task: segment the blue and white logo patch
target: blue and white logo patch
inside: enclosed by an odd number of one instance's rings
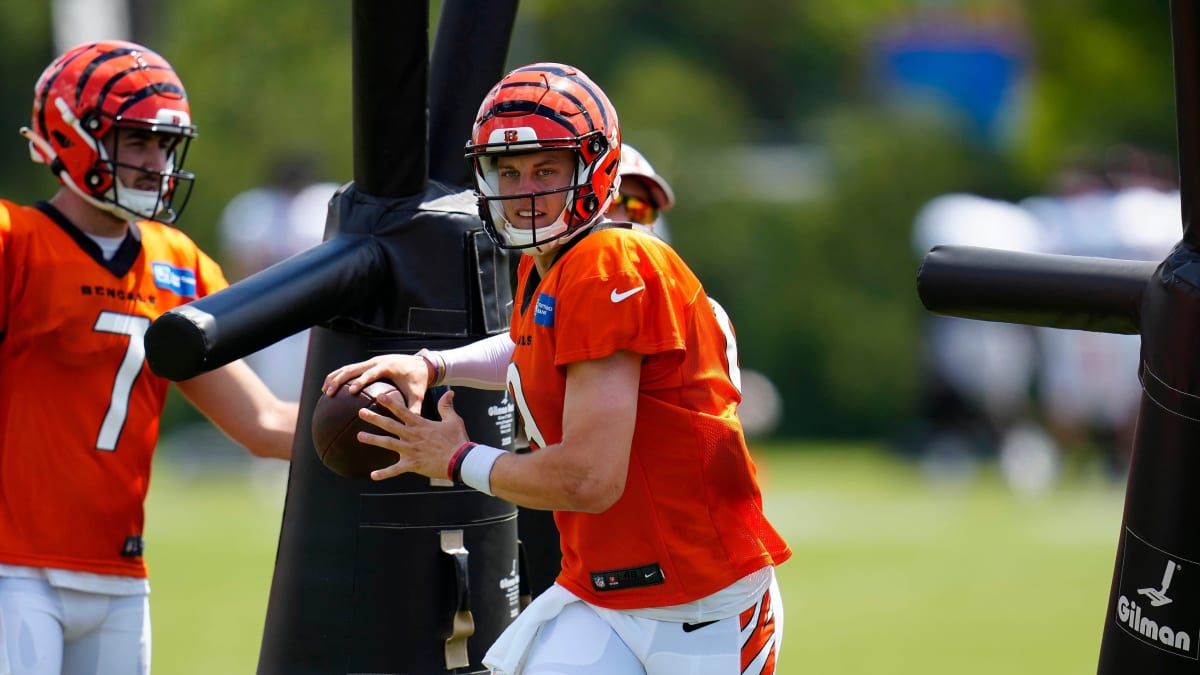
[[[548,327],[553,327],[554,323],[554,314],[556,298],[541,292],[537,298],[534,317],[535,324]]]
[[[155,285],[159,288],[173,292],[181,297],[196,298],[196,278],[194,270],[178,268],[164,262],[154,262],[151,264]]]

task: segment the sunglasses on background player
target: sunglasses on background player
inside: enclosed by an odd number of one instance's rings
[[[653,223],[658,217],[658,209],[648,201],[637,197],[625,194],[619,194],[614,198],[611,209],[615,209],[619,207],[625,210],[626,218],[631,222],[646,225]]]

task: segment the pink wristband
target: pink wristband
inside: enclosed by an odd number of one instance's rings
[[[460,446],[451,456],[448,465],[448,475],[451,480],[456,483],[461,483],[461,468],[466,456],[477,444],[469,441]]]
[[[427,365],[428,369],[432,370],[434,376],[428,381],[427,386],[430,387],[437,386],[443,378],[442,369],[439,367],[436,359],[431,357],[428,349],[422,349],[415,354],[421,357]]]

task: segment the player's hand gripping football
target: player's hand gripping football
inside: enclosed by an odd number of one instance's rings
[[[442,395],[438,402],[439,421],[426,419],[408,409],[398,391],[388,392],[377,399],[396,416],[396,421],[366,408],[360,409],[358,417],[388,433],[382,434],[359,432],[357,437],[360,442],[393,451],[398,455],[398,460],[391,466],[371,472],[372,480],[384,480],[404,473],[413,472],[432,478],[449,479],[448,465],[451,457],[460,446],[469,441],[464,422],[453,408],[454,390],[449,390]]]
[[[453,390],[447,391],[438,401],[439,421],[426,419],[420,416],[421,405],[428,385],[428,368],[423,358],[406,355],[384,355],[336,369],[327,376],[322,390],[329,395],[345,384],[352,392],[376,380],[387,379],[396,384],[398,390],[381,395],[378,400],[396,416],[396,421],[365,408],[359,411],[360,418],[387,433],[381,434],[359,432],[358,441],[397,453],[398,459],[393,465],[371,472],[372,480],[384,480],[404,473],[413,472],[432,478],[449,479],[448,466],[450,458],[457,449],[469,440],[463,420],[453,408]]]
[[[342,366],[329,373],[325,379],[322,390],[326,396],[333,396],[343,384],[352,395],[369,384],[379,380],[387,380],[393,383],[409,402],[408,407],[414,414],[420,415],[422,405],[429,383],[428,367],[424,359],[415,355],[397,354],[388,354],[374,357],[368,360]]]

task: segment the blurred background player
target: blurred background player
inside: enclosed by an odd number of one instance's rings
[[[647,159],[631,145],[622,144],[619,174],[621,178],[619,190],[607,214],[611,220],[634,223],[635,228],[652,233],[669,243],[670,237],[666,219],[661,215],[672,209],[676,202],[674,193],[668,182],[658,174]]]
[[[1041,426],[1035,392],[1038,364],[1037,334],[1031,326],[927,314],[922,339],[923,396],[920,408],[920,426],[913,449],[929,477],[939,480],[956,481],[973,478],[980,459],[999,459],[1009,485],[1023,492],[1040,492],[1054,485],[1059,475],[1058,452]],[[1015,203],[966,193],[950,193],[932,199],[916,214],[912,245],[920,258],[937,244],[983,247],[1035,253],[1045,249],[1045,235],[1038,219]]]
[[[143,553],[144,504],[168,382],[147,368],[142,338],[151,322],[163,312],[226,287],[220,267],[172,223],[185,205],[194,177],[182,168],[194,129],[184,88],[171,66],[157,53],[134,43],[110,41],[80,45],[62,54],[45,69],[35,87],[31,126],[20,131],[28,139],[34,161],[48,166],[61,185],[50,199],[27,207],[0,199],[0,474],[0,668],[12,675],[136,675],[150,672],[149,587]],[[289,459],[297,420],[297,404],[279,400],[242,360],[177,384],[183,395],[232,438],[258,456]]]
[[[1180,236],[1181,204],[1171,161],[1146,149],[1120,144],[1071,163],[1059,172],[1053,194],[1029,197],[1020,204],[1036,217],[1045,235],[1045,249],[1050,253],[1119,259],[1157,261],[1165,258]],[[1048,428],[1067,460],[1083,469],[1099,468],[1101,474],[1123,481],[1132,448],[1142,390],[1139,377],[1141,336],[1050,328],[1036,328],[1040,351],[1038,388]]]
[[[918,449],[932,475],[943,478],[969,475],[977,458],[996,456],[1008,485],[1021,492],[1039,492],[1053,486],[1065,468],[1079,468],[1122,481],[1128,464],[1142,391],[1139,380],[1140,336],[972,320],[928,314],[924,343],[926,390]],[[913,232],[915,252],[921,257],[936,244],[969,245],[1019,251],[1146,261],[1163,260],[1179,238],[1180,200],[1170,160],[1143,148],[1118,144],[1101,152],[1081,154],[1058,171],[1051,194],[1032,196],[1015,203],[968,194],[946,194],[933,199],[918,213]]]

